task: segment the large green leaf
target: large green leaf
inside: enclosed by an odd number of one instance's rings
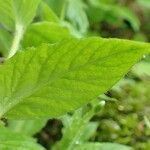
[[[2,127],[0,127],[0,149],[3,150],[44,150],[44,148],[37,144],[34,139],[28,137],[20,134],[15,133],[11,131],[6,128]]]
[[[22,46],[24,47],[37,46],[41,45],[43,43],[55,43],[62,40],[62,39],[66,38],[71,37],[71,34],[67,28],[68,27],[65,27],[56,23],[48,22],[38,22],[40,23],[35,23],[29,26],[24,36],[24,38],[22,42]]]
[[[0,116],[6,115],[4,116],[11,118],[28,118],[55,117],[78,108],[105,92],[115,84],[118,80],[124,76],[134,63],[135,63],[146,53],[150,52],[150,45],[145,43],[134,42],[126,40],[94,38],[88,38],[86,39],[68,39],[53,45],[48,45],[44,44],[37,48],[30,48],[26,51],[19,53],[0,66],[1,73],[0,76]]]
[[[96,150],[131,150],[131,148],[130,147],[119,144],[111,143],[88,143],[84,144],[76,148],[75,150],[91,150],[89,149]]]

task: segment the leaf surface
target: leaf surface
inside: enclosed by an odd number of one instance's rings
[[[14,29],[15,25],[14,24],[15,17],[14,16],[12,5],[11,0],[1,0],[0,3],[0,24],[4,25],[2,26],[4,27],[8,30],[10,30]]]
[[[20,24],[18,25],[25,27],[30,24],[30,23],[34,17],[36,13],[36,10],[41,0],[1,0],[0,3],[0,21],[3,26],[7,29],[11,31],[13,31],[15,28],[16,24]]]
[[[87,16],[85,11],[85,7],[86,7],[84,2],[80,0],[68,0],[68,4],[66,16],[77,30],[81,33],[84,33],[82,34],[86,33],[89,26],[89,24]]]
[[[43,43],[55,43],[61,41],[61,40],[72,36],[71,35],[70,31],[67,29],[68,28],[56,23],[49,22],[43,21],[45,22],[35,23],[30,25],[27,30],[24,36],[24,38],[22,42],[22,46],[24,47],[37,46],[41,45]]]
[[[15,133],[11,131],[6,128],[2,127],[0,127],[0,149],[3,150],[11,150],[9,149],[14,150],[44,150],[44,148],[37,144],[34,139],[31,138],[20,134]]]
[[[7,37],[6,37],[3,39],[8,38],[8,35],[8,34],[12,33],[14,34],[14,38],[11,41],[11,45],[9,46],[9,50],[8,54],[6,53],[8,55],[7,58],[11,58],[16,52],[19,48],[20,46],[20,42],[22,39],[25,31],[27,27],[32,21],[34,18],[35,17],[37,8],[41,0],[1,0],[0,3],[0,24],[1,24],[3,28],[4,28],[11,32],[9,33],[7,33]],[[6,40],[5,44],[7,42]],[[7,50],[2,50],[5,51]],[[6,35],[6,33],[4,34]]]
[[[42,119],[39,120],[39,119],[35,120],[8,120],[8,128],[12,131],[17,133],[24,134],[30,136],[32,136],[38,132],[43,128],[46,123],[46,120]]]
[[[27,119],[31,118],[54,117],[62,115],[68,111],[72,111],[87,103],[101,94],[102,94],[112,87],[117,81],[121,79],[136,62],[141,59],[142,55],[150,51],[150,45],[145,43],[134,42],[126,40],[112,39],[104,39],[94,37],[96,38],[74,39],[70,39],[64,40],[56,44],[50,45],[44,44],[37,48],[30,48],[24,52],[20,52],[2,65],[0,67],[1,72],[0,77],[0,116],[6,115],[4,116],[11,118],[22,118]]]
[[[12,6],[14,11],[16,23],[21,25],[25,27],[28,26],[33,19],[36,13],[36,10],[41,0],[12,0]]]
[[[54,13],[53,11],[46,2],[42,1],[41,5],[40,6],[40,16],[41,20],[46,21],[58,23],[60,23],[60,21],[56,14],[55,15],[55,11]]]
[[[0,52],[4,54],[4,55],[8,55],[7,54],[11,46],[12,39],[12,35],[8,32],[7,31],[0,28]]]

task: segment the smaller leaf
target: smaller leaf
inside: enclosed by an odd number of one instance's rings
[[[137,31],[140,29],[140,22],[138,18],[129,8],[114,4],[108,4],[104,2],[102,2],[98,0],[88,0],[90,5],[88,11],[89,18],[94,22],[104,21],[102,20],[104,20],[108,22],[113,23],[116,25],[116,22],[124,19],[128,21],[131,25],[134,30]],[[117,23],[120,24],[120,23],[121,22]]]
[[[15,27],[15,22],[14,24],[15,17],[13,11],[11,0],[1,0],[0,3],[0,24],[8,30],[10,31],[14,29]]]
[[[58,16],[61,16],[62,11],[63,7],[66,2],[66,0],[44,0],[51,8]]]
[[[36,13],[36,10],[41,0],[12,0],[12,3],[14,11],[16,22],[18,24],[20,24],[25,27],[29,25],[32,21]]]
[[[70,21],[78,31],[84,34],[87,30],[89,26],[89,24],[87,16],[85,10],[85,4],[80,0],[69,0],[68,3],[67,12],[66,17],[67,15],[67,19],[71,20]]]
[[[142,76],[149,76],[150,78],[150,63],[148,62],[142,61],[144,62],[141,62],[137,64],[133,67],[132,71],[135,75],[139,77]]]
[[[37,144],[34,139],[28,137],[21,134],[19,134],[15,133],[10,130],[6,129],[8,128],[0,127],[0,149],[3,150],[44,150],[44,148]]]
[[[10,0],[5,2],[8,2],[6,3],[2,1],[0,4],[1,5],[3,5],[0,8],[0,12],[1,14],[1,11],[3,16],[0,15],[0,22],[2,19],[2,25],[7,26],[7,24],[14,24],[9,27],[11,32],[14,32],[14,38],[11,45],[10,50],[8,54],[7,59],[12,57],[18,50],[20,47],[20,43],[23,37],[25,31],[27,27],[32,21],[35,16],[36,12],[36,10],[41,0]],[[8,20],[12,20],[11,23],[9,22],[8,21]],[[4,17],[5,19],[2,18]],[[9,15],[10,14],[12,15]]]
[[[24,36],[24,38],[22,42],[22,46],[25,47],[37,46],[41,44],[42,43],[55,43],[63,39],[71,37],[71,35],[68,29],[67,28],[60,25],[56,23],[44,22],[39,22],[41,23],[36,23],[31,25],[28,29]]]
[[[139,6],[143,6],[148,9],[150,8],[150,1],[148,0],[137,0],[137,1],[139,5]]]
[[[46,124],[46,120],[8,120],[8,128],[15,132],[20,133],[31,136],[35,134]]]
[[[48,5],[47,3],[43,2],[42,2],[40,6],[40,10],[41,8],[40,12],[40,16],[42,21],[47,21],[52,22],[59,23],[59,19],[55,13],[53,11]]]
[[[41,0],[1,0],[0,3],[0,21],[3,26],[10,31],[14,31],[16,24],[18,24],[24,27],[28,26],[32,21],[36,13],[36,10]]]
[[[94,122],[89,122],[90,119],[94,116],[95,112],[95,108],[99,106],[99,112],[102,108],[102,106],[100,101],[96,99],[87,105],[80,109],[75,111],[73,115],[71,116],[67,115],[62,118],[64,126],[63,131],[63,136],[61,140],[54,148],[54,150],[60,149],[65,150],[72,150],[77,146],[80,144],[82,144],[88,140],[95,132],[98,124]]]
[[[7,55],[8,52],[11,46],[12,39],[12,35],[7,31],[2,28],[0,28],[0,51],[3,55]]]

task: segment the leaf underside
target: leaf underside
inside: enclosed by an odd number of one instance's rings
[[[105,92],[113,86],[118,80],[124,76],[134,63],[136,63],[144,54],[148,52],[150,48],[149,44],[127,41],[127,40],[92,38],[88,38],[86,39],[68,39],[52,45],[44,44],[36,48],[29,48],[25,51],[20,52],[2,65],[0,67],[1,72],[0,77],[0,115],[5,117],[18,119],[45,118],[60,116],[69,111],[75,110]]]

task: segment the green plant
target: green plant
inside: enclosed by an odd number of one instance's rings
[[[133,11],[127,7],[117,4],[117,6],[115,1],[99,0],[88,0],[88,3],[89,7],[87,11],[89,18],[92,22],[93,23],[95,23],[105,21],[111,24],[120,26],[125,26],[125,25],[123,21],[127,20],[135,32],[139,31],[140,27],[140,23],[139,18],[135,15]]]
[[[83,108],[76,111],[75,110],[85,105],[105,92],[109,89],[128,72],[129,69],[146,54],[150,53],[150,44],[118,39],[104,39],[99,37],[83,38],[77,38],[77,29],[82,35],[85,31],[81,27],[82,21],[77,19],[76,15],[72,15],[78,20],[71,20],[71,15],[69,12],[68,19],[73,21],[73,25],[60,20],[51,9],[45,1],[35,0],[2,0],[0,3],[0,44],[2,49],[0,49],[4,59],[4,61],[0,66],[0,118],[10,119],[10,124],[8,128],[2,126],[0,129],[0,149],[12,149],[16,150],[27,149],[45,149],[40,146],[31,138],[29,136],[35,134],[34,130],[29,128],[24,132],[25,136],[20,135],[19,133],[13,132],[9,129],[15,130],[11,119],[45,119],[36,122],[42,122],[36,129],[42,128],[41,127],[47,118],[59,117],[69,112],[75,112],[69,122],[71,127],[65,127],[64,132],[64,137],[57,146],[60,148],[66,149],[66,145],[62,144],[67,142],[67,149],[87,149],[91,147],[95,149],[110,149],[110,147],[114,147],[114,149],[129,149],[129,148],[118,144],[102,143],[88,143],[87,140],[91,135],[92,133],[86,137],[81,137],[76,131],[81,128],[81,133],[84,133],[86,128],[95,128],[96,125],[90,123],[86,125],[94,114],[95,106],[91,106],[93,107],[83,115],[82,112]],[[74,146],[74,135],[83,145],[77,144],[77,147]],[[82,16],[86,17],[80,0],[79,3]],[[68,141],[68,133],[71,137],[71,141]],[[69,1],[71,6],[73,5],[73,1]],[[76,127],[76,119],[79,121]],[[88,26],[88,23],[86,23],[85,30]],[[16,125],[22,122],[15,122]],[[36,11],[38,7],[40,11]]]
[[[132,148],[118,144],[106,143],[100,143],[88,142],[89,138],[91,138],[94,134],[97,128],[98,124],[95,122],[89,122],[91,118],[103,108],[105,104],[105,101],[96,99],[97,100],[93,100],[92,102],[80,109],[76,110],[72,116],[68,115],[67,115],[63,117],[62,118],[64,126],[63,131],[63,136],[61,140],[51,149],[56,150],[60,149],[71,150],[85,150],[92,149],[96,150],[103,149],[105,150],[114,149],[121,150],[119,149],[129,150]]]

